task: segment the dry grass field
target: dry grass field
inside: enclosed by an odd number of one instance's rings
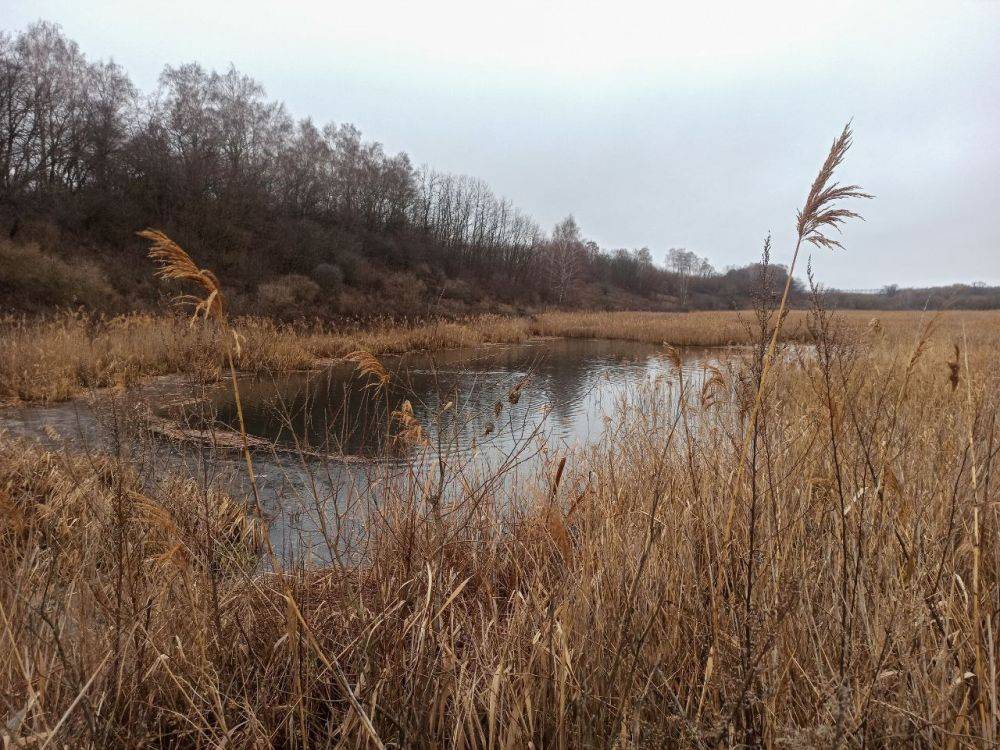
[[[438,449],[428,474],[417,439],[403,472],[373,475],[331,493],[309,480],[265,514],[244,427],[242,483],[215,482],[208,461],[187,474],[148,447],[141,425],[117,421],[113,455],[56,450],[0,436],[0,730],[5,747],[347,747],[352,748],[997,747],[1000,715],[997,632],[1000,621],[1000,505],[993,470],[1000,447],[1000,312],[920,315],[829,313],[818,295],[811,310],[785,314],[787,294],[744,314],[551,313],[530,320],[486,319],[361,332],[279,327],[262,320],[227,321],[218,281],[163,235],[148,233],[161,274],[200,287],[195,322],[153,317],[6,322],[1,335],[0,395],[28,400],[64,399],[82,388],[127,383],[165,371],[230,377],[242,429],[237,368],[283,370],[346,354],[376,377],[381,353],[549,336],[611,337],[680,345],[743,345],[737,356],[693,385],[681,369],[629,391],[594,446],[543,445],[541,469],[525,476],[483,467],[470,474]],[[864,194],[830,181],[851,136],[847,128],[833,147],[797,218],[799,246],[837,244],[822,233],[854,215],[835,201]],[[264,525],[310,516],[324,557],[276,554]],[[403,438],[421,433],[412,411],[395,413]],[[313,479],[336,471],[302,455],[302,469]]]
[[[636,312],[548,312],[529,318],[483,316],[457,322],[445,321],[414,324],[386,324],[347,330],[332,330],[322,325],[283,325],[264,318],[241,318],[232,323],[242,342],[236,365],[247,372],[281,372],[315,366],[360,349],[378,355],[524,341],[535,336],[615,339],[685,346],[749,345],[754,335],[747,327],[752,311],[672,313]],[[174,316],[131,315],[108,319],[66,314],[43,320],[16,318],[0,319],[0,401],[49,402],[65,400],[88,389],[132,385],[149,376],[186,372],[208,380],[220,377],[218,352],[223,333],[211,325],[192,326],[187,318]],[[877,322],[890,338],[911,339],[924,321],[932,319],[942,335],[960,336],[963,324],[970,335],[991,338],[1000,327],[1000,311],[956,311],[934,313],[841,311],[837,316],[841,327],[858,332]],[[790,311],[781,333],[784,341],[807,340],[804,311]]]
[[[995,477],[1000,316],[945,314],[928,329],[913,317],[884,316],[880,326],[858,316],[793,318],[815,354],[780,356],[754,416],[754,374],[761,372],[763,341],[684,399],[681,413],[666,410],[657,387],[634,393],[603,442],[591,450],[553,455],[543,475],[507,494],[495,482],[455,488],[446,498],[422,481],[382,484],[376,498],[358,493],[334,509],[322,498],[301,497],[302,507],[324,507],[331,550],[349,533],[355,556],[328,564],[261,562],[259,522],[251,502],[132,458],[51,453],[31,444],[0,441],[0,639],[0,686],[7,744],[112,746],[457,747],[859,746],[992,747],[997,740],[998,515]],[[544,316],[533,332],[604,336],[613,324],[634,337],[677,325],[669,316]],[[732,316],[710,316],[712,340],[734,323]]]

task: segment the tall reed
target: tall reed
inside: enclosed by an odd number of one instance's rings
[[[775,332],[788,310],[762,286],[757,306],[739,334],[748,345],[697,379],[680,370],[624,393],[597,443],[572,449],[527,437],[543,459],[536,473],[460,462],[458,445],[437,445],[445,456],[430,470],[421,462],[376,463],[356,473],[301,455],[302,480],[265,514],[241,501],[247,486],[220,476],[199,481],[155,450],[97,454],[0,439],[0,643],[0,732],[9,746],[336,747],[995,747],[997,742],[1000,591],[999,506],[993,472],[998,453],[1000,316],[919,318],[831,314],[818,288],[795,333],[810,346],[786,346]],[[302,530],[304,546],[260,559],[264,519]],[[583,319],[535,321],[582,335],[614,321],[599,313]],[[112,398],[114,445],[143,431]],[[235,371],[236,341],[227,333],[211,352]],[[413,406],[397,408],[396,425],[415,437]],[[381,380],[378,359],[357,356],[370,377]],[[212,291],[189,269],[205,310]],[[648,317],[632,314],[619,319],[639,330]],[[512,390],[508,403],[535,387],[529,380]],[[269,467],[279,483],[284,464]]]

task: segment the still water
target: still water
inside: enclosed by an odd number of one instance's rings
[[[662,346],[610,340],[559,339],[382,358],[390,380],[381,391],[346,362],[322,370],[271,377],[243,377],[240,383],[247,433],[264,441],[253,453],[257,484],[269,513],[272,544],[289,556],[333,554],[319,532],[323,520],[353,501],[378,504],[392,488],[413,491],[446,466],[450,485],[466,492],[485,481],[512,503],[519,497],[518,482],[548,469],[546,458],[565,457],[598,441],[627,405],[643,404],[637,393],[653,394],[657,409],[677,410],[681,380],[693,394],[699,392],[709,366],[723,366],[736,355],[727,349],[684,349],[673,359]],[[53,446],[128,454],[141,463],[151,478],[169,468],[237,493],[250,492],[240,451],[207,448],[202,444],[167,440],[143,429],[140,415],[152,413],[169,423],[206,433],[239,427],[231,389],[224,383],[206,386],[181,377],[161,378],[126,394],[98,394],[59,405],[0,410],[0,434],[28,437]]]
[[[278,379],[246,379],[240,384],[247,433],[267,439],[290,451],[330,457],[390,461],[419,452],[428,455],[447,449],[452,455],[505,456],[529,438],[543,439],[548,446],[576,447],[597,440],[624,397],[646,381],[660,381],[668,395],[678,391],[681,376],[694,390],[700,387],[707,365],[717,365],[726,354],[723,349],[688,349],[681,352],[680,372],[663,347],[633,342],[581,339],[558,339],[517,345],[405,355],[382,360],[391,377],[383,390],[376,388],[372,378],[357,373],[352,364],[341,364],[319,372],[298,373]],[[206,418],[234,429],[238,427],[237,411],[229,390],[221,389],[209,395],[207,412],[188,416],[189,425],[203,428]],[[407,427],[420,426],[404,436]]]

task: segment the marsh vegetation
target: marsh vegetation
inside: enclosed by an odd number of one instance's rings
[[[75,737],[95,746],[153,744],[305,745],[328,740],[353,746],[508,745],[565,746],[689,744],[900,744],[988,746],[996,735],[997,504],[993,498],[1000,326],[913,319],[892,333],[878,326],[848,328],[818,311],[807,325],[815,356],[781,356],[750,424],[760,348],[704,380],[672,409],[660,383],[634,388],[599,443],[581,451],[551,450],[535,473],[507,486],[486,475],[439,490],[455,473],[347,487],[334,503],[327,494],[286,498],[284,512],[310,513],[324,524],[327,549],[352,552],[322,563],[301,556],[274,569],[263,554],[261,521],[243,494],[229,495],[219,477],[175,476],[138,447],[101,455],[45,450],[34,444],[3,440],[0,480],[3,519],[4,701],[11,738]],[[733,482],[747,429],[751,436],[740,486]]]
[[[1000,316],[994,313],[835,315],[813,284],[810,308],[789,314],[793,275],[803,248],[836,246],[829,231],[855,215],[840,201],[865,195],[832,179],[851,142],[846,128],[828,156],[796,220],[797,240],[788,269],[772,276],[765,242],[754,307],[742,314],[561,313],[350,331],[230,317],[221,282],[161,232],[145,232],[161,275],[194,289],[194,320],[166,317],[12,319],[4,323],[0,391],[7,398],[45,401],[171,372],[218,380],[233,390],[233,459],[223,471],[198,451],[194,470],[164,460],[146,424],[109,392],[111,438],[101,452],[0,437],[0,679],[5,742],[12,745],[337,747],[994,746],[997,740],[998,513],[992,470],[998,450]],[[657,344],[674,368],[622,391],[597,440],[577,446],[541,442],[531,472],[461,461],[411,402],[380,402],[394,381],[386,353],[528,339],[532,336],[603,337]],[[365,481],[336,486],[308,481],[278,499],[265,495],[241,397],[239,371],[281,373],[338,357],[353,363],[368,398],[382,404],[395,462],[371,465]],[[741,344],[730,359],[687,378],[677,346]],[[304,516],[324,554],[275,548],[272,527]],[[329,476],[330,463],[304,448],[292,453],[307,478]],[[496,399],[496,417],[526,397],[531,381],[522,377]]]

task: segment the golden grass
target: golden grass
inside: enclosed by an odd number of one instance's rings
[[[378,389],[382,389],[387,386],[390,380],[390,376],[388,372],[379,360],[371,353],[365,350],[359,350],[347,355],[345,359],[355,364],[358,373],[363,376],[367,377],[371,380],[366,387],[370,387]]]
[[[714,367],[701,384],[658,379],[627,394],[596,447],[541,446],[542,471],[532,478],[464,464],[439,445],[433,472],[416,463],[331,492],[310,481],[272,510],[284,524],[310,516],[328,555],[277,559],[263,513],[240,411],[241,436],[253,500],[220,492],[209,478],[179,478],[135,454],[83,456],[0,439],[0,697],[3,746],[383,747],[996,747],[1000,715],[996,627],[1000,622],[1000,507],[992,480],[1000,403],[1000,313],[878,314],[784,313],[788,286],[777,310],[758,309],[755,326],[732,314],[550,313],[527,320],[491,318],[349,333],[225,318],[218,282],[164,236],[148,233],[163,275],[199,283],[206,326],[182,328],[177,318],[11,320],[3,328],[0,395],[61,398],[84,386],[127,382],[159,371],[213,373],[224,350],[239,409],[236,367],[281,370],[346,355],[377,384],[388,377],[377,354],[522,339],[534,335],[620,338],[674,346],[749,344],[727,367]],[[856,215],[835,202],[865,194],[830,182],[851,142],[844,128],[798,215],[797,259],[801,243],[837,247],[824,232]],[[427,447],[409,400],[391,414],[402,445]],[[811,344],[775,351],[779,338]],[[509,392],[516,404],[527,377]]]
[[[280,372],[310,367],[361,350],[377,355],[520,342],[536,336],[615,339],[681,346],[720,346],[749,344],[752,338],[743,322],[753,316],[746,312],[548,312],[529,318],[487,315],[459,322],[444,321],[409,325],[384,325],[335,331],[321,325],[283,325],[264,318],[238,318],[232,324],[239,335],[240,350],[236,357],[237,367],[248,372]],[[43,320],[0,319],[0,401],[48,402],[66,400],[86,389],[133,385],[145,377],[186,372],[205,379],[220,378],[222,333],[211,325],[190,326],[184,317],[133,315],[105,319],[76,315],[65,315]],[[944,335],[960,336],[963,322],[971,336],[994,342],[1000,335],[1000,311],[955,311],[939,313],[845,311],[838,314],[844,326],[858,332],[877,322],[890,339],[908,340],[921,319],[934,319]],[[783,328],[783,340],[802,341],[807,335],[803,311],[791,311]]]
[[[69,398],[86,389],[133,385],[144,377],[175,373],[191,373],[207,379],[220,377],[222,361],[219,352],[224,342],[224,332],[215,325],[190,326],[183,318],[143,315],[122,316],[108,319],[74,315],[64,315],[51,319],[36,321],[9,319],[0,323],[0,400],[57,401]],[[279,326],[269,321],[254,318],[241,324],[242,348],[239,365],[249,370],[282,370],[308,366],[313,359],[298,341],[281,335]]]
[[[538,480],[522,479],[514,492],[452,476],[448,495],[415,474],[353,492],[322,508],[332,549],[350,535],[353,560],[289,565],[280,579],[252,565],[246,551],[254,525],[231,511],[240,503],[159,470],[156,484],[139,482],[149,472],[123,459],[73,457],[0,440],[0,639],[0,700],[10,741],[90,746],[377,746],[442,747],[881,746],[992,747],[997,741],[998,696],[996,626],[1000,612],[1000,512],[993,481],[1000,399],[997,315],[946,315],[925,342],[913,316],[872,325],[853,315],[840,328],[813,324],[816,356],[780,356],[764,394],[728,541],[720,523],[732,504],[731,478],[754,394],[753,355],[712,375],[712,399],[693,389],[679,418],[659,384],[633,393],[602,443],[589,451],[555,452]],[[305,492],[299,514],[317,500]]]
[[[212,271],[200,268],[182,248],[161,231],[146,229],[136,234],[152,243],[148,256],[158,265],[157,276],[167,280],[192,282],[201,287],[204,297],[189,295],[179,297],[177,301],[182,303],[186,302],[192,304],[194,319],[200,315],[206,320],[211,317],[220,320],[225,318],[225,300],[219,281]]]
[[[531,333],[535,335],[571,338],[604,338],[654,343],[668,343],[673,346],[739,346],[754,343],[753,333],[747,330],[746,323],[752,320],[753,314],[747,311],[704,311],[680,313],[643,312],[554,312],[541,314],[532,321]],[[937,328],[945,335],[960,335],[964,323],[971,335],[994,341],[1000,337],[1000,311],[949,311],[938,313],[867,311],[848,311],[837,312],[838,320],[845,329],[852,332],[860,332],[877,323],[890,339],[903,341],[911,338],[924,320],[934,320]],[[809,336],[806,326],[807,312],[793,309],[788,314],[782,330],[782,339],[786,341],[807,341]]]

